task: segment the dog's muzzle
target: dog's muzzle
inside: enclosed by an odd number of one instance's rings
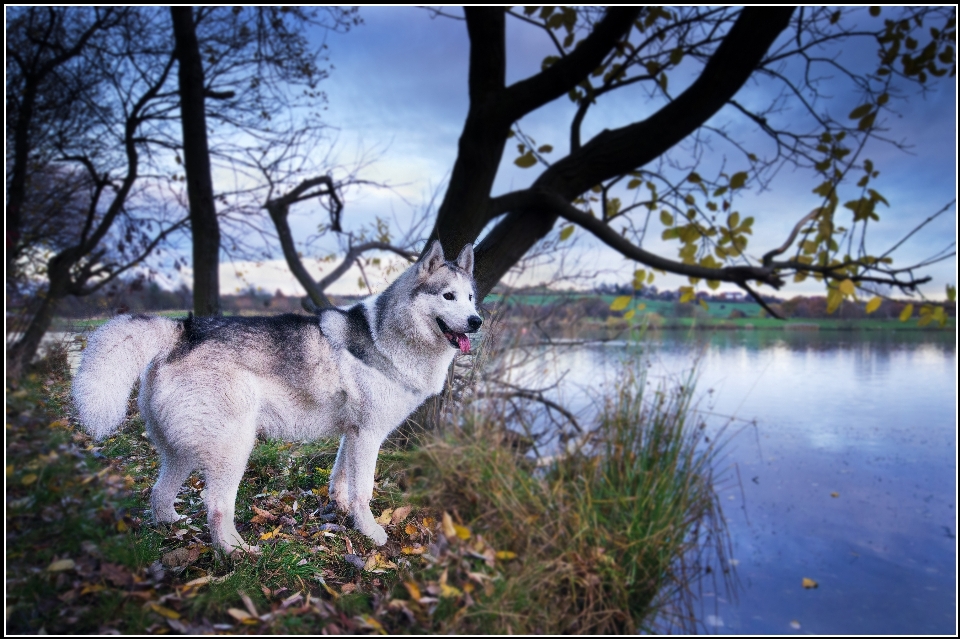
[[[470,353],[470,341],[466,334],[452,330],[439,316],[436,320],[439,327],[444,336],[453,347],[458,349],[464,354]],[[481,317],[475,315],[468,318],[467,322],[468,326],[467,332],[472,333],[478,331],[483,322]]]

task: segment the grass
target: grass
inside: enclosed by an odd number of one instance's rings
[[[429,443],[420,450],[418,490],[425,505],[452,510],[470,532],[485,544],[517,555],[513,563],[500,570],[484,598],[464,614],[458,632],[551,634],[570,633],[608,634],[697,629],[694,602],[688,595],[690,586],[714,564],[725,574],[725,528],[713,486],[711,462],[717,449],[704,441],[702,428],[689,422],[692,387],[656,390],[648,398],[645,382],[628,368],[616,396],[608,399],[594,432],[579,448],[536,468],[496,443],[501,423],[488,411],[475,412],[462,430],[451,433],[445,441]]]
[[[187,518],[172,526],[153,525],[148,497],[158,462],[133,401],[121,432],[97,445],[71,425],[68,408],[69,382],[64,352],[55,350],[53,356],[7,390],[7,631],[13,633],[121,633],[212,632],[305,634],[352,632],[474,633],[591,633],[695,628],[690,587],[712,564],[724,571],[722,519],[712,486],[712,449],[690,418],[691,387],[645,392],[645,381],[628,370],[617,396],[608,398],[591,436],[564,455],[540,466],[503,443],[506,415],[495,401],[478,401],[459,410],[459,426],[423,440],[416,450],[384,449],[379,458],[376,491],[371,506],[391,538],[377,549],[339,514],[323,514],[337,441],[294,445],[272,440],[258,442],[239,490],[236,515],[241,534],[263,548],[261,557],[230,560],[211,549],[202,498],[203,476],[193,474],[180,491],[178,509]]]

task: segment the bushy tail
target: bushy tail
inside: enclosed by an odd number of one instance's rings
[[[85,430],[97,440],[107,437],[117,430],[126,414],[127,403],[133,386],[155,356],[168,353],[173,349],[180,335],[180,327],[177,321],[158,317],[122,315],[110,321],[95,331],[89,338],[72,386],[72,395],[79,419]]]

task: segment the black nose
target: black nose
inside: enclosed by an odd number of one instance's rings
[[[482,319],[478,316],[472,316],[467,319],[470,332],[474,332],[478,330],[483,323]]]

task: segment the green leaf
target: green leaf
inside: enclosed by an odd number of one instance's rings
[[[739,223],[739,217],[740,217],[738,212],[733,212],[728,218],[727,224],[729,228],[733,229],[737,227]]]
[[[870,128],[873,126],[877,113],[878,112],[872,112],[861,119],[858,125],[858,129],[862,131]]]
[[[672,226],[674,222],[674,217],[665,210],[662,210],[660,214],[660,219],[662,223],[666,226]]]
[[[880,306],[882,302],[882,298],[878,296],[874,296],[867,304],[865,309],[867,314],[875,312]]]
[[[632,178],[628,183],[626,188],[629,189],[635,189],[639,187],[642,183],[642,180],[636,178]]]
[[[529,168],[537,164],[537,160],[532,152],[528,151],[527,153],[517,158],[514,162],[514,164],[522,168]]]
[[[673,65],[678,65],[684,56],[684,51],[679,47],[672,50],[670,54],[670,63]]]
[[[552,152],[553,148],[551,145],[547,144],[543,145],[537,149],[538,154],[539,153],[548,153]]]
[[[740,188],[744,186],[748,176],[747,172],[740,171],[736,173],[731,177],[730,182],[730,189],[736,189]]]
[[[850,113],[848,117],[851,119],[859,119],[863,117],[869,113],[873,108],[873,104],[868,103],[859,106],[852,111]]]
[[[914,308],[913,303],[907,304],[905,308],[901,312],[899,316],[899,321],[904,322],[908,321],[912,316]]]
[[[575,227],[574,225],[569,225],[562,228],[560,232],[559,237],[560,241],[565,241],[571,236],[574,231]]]
[[[620,311],[624,309],[629,305],[633,298],[627,294],[623,296],[619,296],[613,300],[609,308],[613,311]]]
[[[956,287],[948,284],[946,286],[946,296],[948,301],[956,301]]]
[[[872,6],[869,8],[869,12],[871,16],[876,17],[880,15],[881,10],[879,6]]]

